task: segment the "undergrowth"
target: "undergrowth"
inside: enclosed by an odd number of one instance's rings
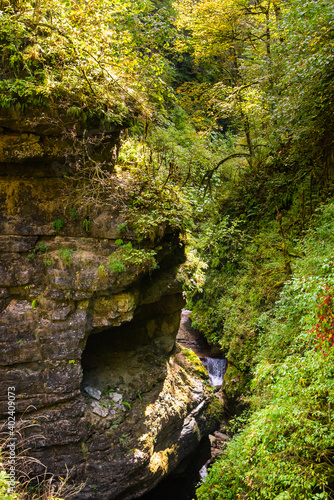
[[[333,499],[334,470],[333,451],[334,355],[334,350],[331,341],[320,345],[314,329],[319,323],[319,304],[321,309],[324,297],[334,284],[334,273],[332,263],[334,247],[334,204],[331,202],[321,208],[313,220],[311,227],[299,242],[299,249],[305,255],[295,262],[293,276],[286,282],[279,299],[272,310],[263,314],[259,321],[257,364],[252,376],[251,391],[248,402],[251,406],[251,413],[245,426],[234,438],[220,460],[215,463],[208,478],[197,492],[199,500],[231,499],[242,498],[272,500]],[[320,324],[321,329],[333,322],[331,311],[323,309],[325,321]]]
[[[151,271],[157,268],[158,265],[155,259],[156,252],[152,250],[139,249],[133,248],[131,241],[123,245],[123,241],[119,246],[118,250],[109,256],[108,267],[109,271],[118,273],[119,272],[124,272],[129,267],[134,267],[137,274],[144,271]]]
[[[71,480],[71,471],[67,470],[66,474],[62,477],[57,477],[47,471],[47,468],[38,460],[29,456],[29,450],[31,446],[31,439],[24,435],[28,431],[34,429],[34,438],[40,437],[39,430],[39,426],[36,420],[29,420],[17,419],[13,437],[8,438],[8,430],[2,428],[0,435],[0,496],[1,500],[66,500],[80,493],[84,486],[84,483],[76,484]],[[15,439],[15,457],[9,450],[9,445],[13,446],[13,439]],[[10,477],[9,473],[14,471],[14,475]]]
[[[193,238],[192,244],[205,266],[202,291],[187,285],[188,308],[192,310],[191,318],[194,326],[203,333],[211,344],[218,345],[229,361],[229,369],[225,379],[225,392],[231,398],[235,399],[246,391],[250,381],[251,370],[258,347],[258,337],[261,330],[258,320],[260,314],[272,307],[285,281],[290,274],[292,256],[289,256],[289,267],[282,245],[282,238],[279,232],[279,225],[277,221],[265,222],[256,227],[243,218],[232,218],[226,215],[221,218],[216,216],[203,223],[197,238]]]

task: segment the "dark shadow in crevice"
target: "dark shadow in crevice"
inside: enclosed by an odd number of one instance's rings
[[[90,386],[100,390],[103,394],[107,391],[120,391],[127,401],[135,399],[137,395],[149,391],[155,384],[166,376],[165,357],[157,356],[151,346],[144,342],[137,329],[131,329],[131,326],[121,326],[96,334],[90,335],[82,355],[83,378],[80,389]]]
[[[191,500],[196,498],[196,488],[201,479],[199,471],[211,457],[211,452],[210,441],[208,437],[204,437],[201,441],[198,446],[191,455],[190,455],[179,464],[177,468],[164,479],[153,489],[147,493],[139,497],[142,500]]]

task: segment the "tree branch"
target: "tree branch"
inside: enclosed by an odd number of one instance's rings
[[[202,180],[201,185],[202,186],[206,180],[206,185],[203,197],[204,198],[206,194],[208,188],[210,184],[211,179],[215,171],[223,164],[227,161],[234,158],[241,157],[250,157],[252,156],[248,153],[234,153],[221,160],[217,165],[207,172],[205,174]]]

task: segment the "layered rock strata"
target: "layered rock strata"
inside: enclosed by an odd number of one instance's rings
[[[160,239],[149,247],[155,251],[159,268],[153,271],[130,264],[121,269],[108,269],[108,257],[116,251],[123,220],[118,211],[108,206],[96,208],[82,221],[64,194],[65,179],[62,161],[64,145],[57,129],[32,120],[19,120],[16,116],[0,121],[0,235],[0,413],[4,423],[7,417],[7,387],[15,386],[17,415],[33,425],[22,431],[30,447],[30,455],[37,459],[56,477],[70,470],[72,479],[83,486],[76,499],[133,499],[152,488],[181,462],[217,424],[217,404],[208,387],[205,373],[199,362],[188,356],[175,342],[183,302],[180,285],[176,278],[178,265],[183,260],[183,249],[175,232],[161,231]],[[109,157],[115,154],[119,133],[115,130],[109,137]],[[135,244],[135,235],[127,231],[122,238]]]

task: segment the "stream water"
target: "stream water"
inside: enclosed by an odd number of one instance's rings
[[[202,357],[200,358],[208,373],[210,382],[212,386],[220,387],[222,385],[224,376],[226,372],[227,366],[227,361],[224,357],[223,359],[219,358]]]
[[[206,466],[210,461],[210,442],[208,438],[204,438],[201,443],[199,449],[195,451],[196,459],[191,461],[186,471],[181,475],[171,474],[164,479],[152,490],[141,497],[141,500],[190,500],[196,497],[196,486],[200,480],[205,478],[207,474],[207,470]],[[176,340],[184,346],[194,351],[200,358],[208,373],[211,385],[218,387],[222,386],[224,376],[227,368],[227,360],[221,357],[221,353],[219,349],[211,346],[206,342],[205,338],[191,326],[191,322],[189,318],[191,311],[183,310],[182,313],[180,327]],[[200,464],[199,460],[206,456]],[[206,461],[205,465],[202,464]]]
[[[221,353],[219,347],[214,347],[208,344],[205,338],[197,331],[192,326],[189,317],[191,311],[187,310],[182,310],[181,321],[176,340],[184,346],[193,350],[200,358],[208,373],[211,385],[218,387],[222,385],[224,376],[227,368],[227,360],[221,356]]]

